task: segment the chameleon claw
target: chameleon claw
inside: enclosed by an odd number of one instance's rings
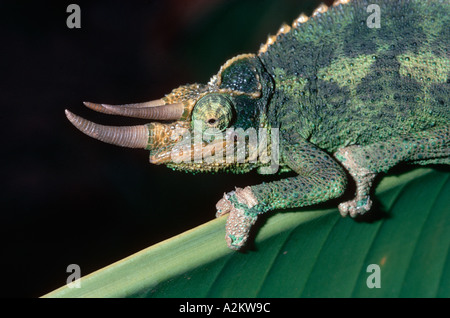
[[[232,209],[233,208],[233,204],[229,201],[230,196],[234,194],[234,191],[233,191],[229,193],[224,193],[224,195],[222,199],[218,201],[218,202],[216,205],[217,212],[216,213],[216,218],[229,213]]]
[[[234,207],[229,213],[226,225],[226,235],[225,237],[228,247],[234,250],[238,250],[244,246],[249,237],[251,227],[255,224],[257,219],[257,215],[251,215],[247,214],[242,210]]]
[[[246,241],[246,237],[245,239],[242,237],[238,238],[233,235],[228,235],[227,237],[226,235],[226,240],[227,246],[231,249],[235,250],[239,250],[244,244],[245,241]]]
[[[339,204],[338,208],[340,213],[342,217],[347,217],[345,216],[349,215],[353,218],[357,216],[358,215],[362,215],[369,211],[371,209],[372,203],[372,202],[369,196],[368,196],[364,198],[356,198],[350,201],[344,202]]]

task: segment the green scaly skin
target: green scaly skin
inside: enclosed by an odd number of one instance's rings
[[[375,176],[402,162],[422,164],[450,164],[450,0],[339,0],[335,5],[307,19],[302,17],[290,26],[282,27],[276,36],[263,45],[258,54],[240,55],[226,62],[207,85],[197,84],[179,87],[164,98],[167,103],[184,105],[183,116],[175,123],[194,131],[193,119],[204,122],[206,128],[279,129],[280,172],[293,171],[296,176],[231,191],[217,203],[217,216],[229,214],[226,227],[226,240],[230,248],[239,249],[246,244],[251,228],[261,213],[273,210],[308,206],[341,196],[346,189],[347,173],[356,181],[355,198],[338,206],[342,216],[363,214],[371,208],[370,190]],[[166,129],[163,133],[149,133],[148,148],[151,162],[190,172],[211,172],[223,170],[241,174],[259,167],[259,172],[267,173],[266,165],[259,162],[172,162],[169,155],[175,145]],[[374,11],[367,12],[367,7],[374,4],[380,7],[380,28],[370,28],[367,23]],[[70,120],[96,138],[97,133],[90,124],[70,114]],[[188,159],[192,154],[189,145],[186,151]]]
[[[340,196],[345,189],[346,181],[345,173],[330,155],[335,153],[336,157],[356,181],[357,191],[355,199],[339,206],[342,215],[356,216],[369,210],[371,203],[369,194],[373,179],[378,172],[386,172],[399,162],[408,161],[421,164],[436,163],[449,163],[450,79],[450,3],[434,1],[355,1],[330,9],[325,14],[283,34],[259,58],[273,79],[275,90],[266,111],[271,126],[280,128],[281,158],[288,167],[299,174],[295,177],[250,187],[259,204],[255,208],[262,212],[310,205]],[[369,4],[379,4],[381,11],[381,28],[367,28],[366,21],[369,14],[365,11]],[[230,248],[238,249],[244,245],[248,231],[244,229],[240,235],[233,234]],[[236,208],[247,212],[248,208],[235,204]],[[252,224],[256,221],[257,215],[250,213],[254,218]]]

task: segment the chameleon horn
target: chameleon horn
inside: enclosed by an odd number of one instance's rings
[[[97,104],[88,102],[84,102],[85,106],[95,111],[107,114],[119,115],[144,119],[163,120],[176,120],[180,119],[184,111],[184,107],[183,103],[167,104],[161,99],[143,103],[120,105]]]
[[[146,148],[149,137],[149,131],[146,125],[136,126],[121,127],[107,126],[96,124],[74,114],[67,110],[65,110],[66,117],[79,130],[89,136],[104,142],[124,147],[135,148]]]

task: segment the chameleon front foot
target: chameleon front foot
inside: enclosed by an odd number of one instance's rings
[[[217,210],[216,217],[223,216],[221,215],[229,214],[226,225],[226,235],[225,237],[228,247],[235,250],[238,250],[243,247],[248,239],[251,227],[255,224],[258,216],[260,212],[255,209],[258,203],[258,201],[254,195],[250,187],[243,188],[238,188],[234,191],[224,194],[224,196],[216,205]]]

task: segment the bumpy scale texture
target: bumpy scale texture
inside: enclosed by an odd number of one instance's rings
[[[353,1],[320,10],[308,20],[302,15],[303,23],[294,23],[293,27],[279,32],[275,39],[271,38],[260,50],[259,57],[276,85],[267,112],[271,127],[280,127],[282,162],[296,172],[299,176],[251,187],[261,212],[310,205],[337,197],[345,191],[346,179],[344,171],[329,154],[333,154],[355,180],[357,186],[356,199],[339,204],[341,214],[354,216],[365,213],[371,208],[370,188],[377,173],[386,171],[401,162],[450,164],[449,112],[450,94],[450,1],[405,1]],[[378,4],[380,9],[380,28],[368,28],[367,21],[370,14],[366,8],[371,4]],[[241,237],[232,242],[228,239],[231,248],[239,249],[246,241]],[[243,214],[230,209],[234,219]],[[238,222],[247,223],[242,217]]]
[[[128,136],[116,136],[117,129],[109,130],[67,112],[69,120],[82,131],[100,140],[124,146],[140,146],[147,143],[151,163],[165,164],[174,169],[196,172],[213,172],[221,170],[242,173],[257,168],[259,173],[276,173],[267,169],[268,164],[249,160],[249,149],[240,150],[246,159],[240,163],[209,160],[175,162],[171,155],[181,137],[173,135],[178,126],[191,133],[196,130],[192,122],[199,121],[207,127],[223,131],[229,128],[250,129],[267,129],[274,136],[273,129],[278,129],[280,172],[294,172],[294,176],[229,192],[217,204],[217,216],[228,214],[226,229],[226,240],[230,248],[239,249],[246,244],[252,227],[261,213],[273,210],[307,206],[342,196],[346,188],[348,174],[356,181],[355,199],[339,204],[340,214],[354,217],[370,210],[372,203],[370,193],[375,176],[402,162],[421,164],[450,164],[450,0],[338,0],[329,8],[322,4],[309,18],[302,14],[290,25],[284,24],[274,37],[270,35],[257,54],[241,54],[227,61],[207,84],[186,85],[176,89],[162,99],[143,105],[129,105],[124,108],[89,104],[85,105],[95,110],[108,113],[138,114],[144,109],[150,114],[154,109],[169,110],[171,123],[150,123],[144,127],[149,131],[147,139],[142,140],[142,127],[127,129]],[[221,143],[203,139],[202,144],[209,152],[199,159],[209,159]],[[189,139],[183,151],[184,158],[194,158],[195,146]],[[268,135],[269,147],[276,143]],[[162,119],[158,117],[144,117],[148,119]]]

